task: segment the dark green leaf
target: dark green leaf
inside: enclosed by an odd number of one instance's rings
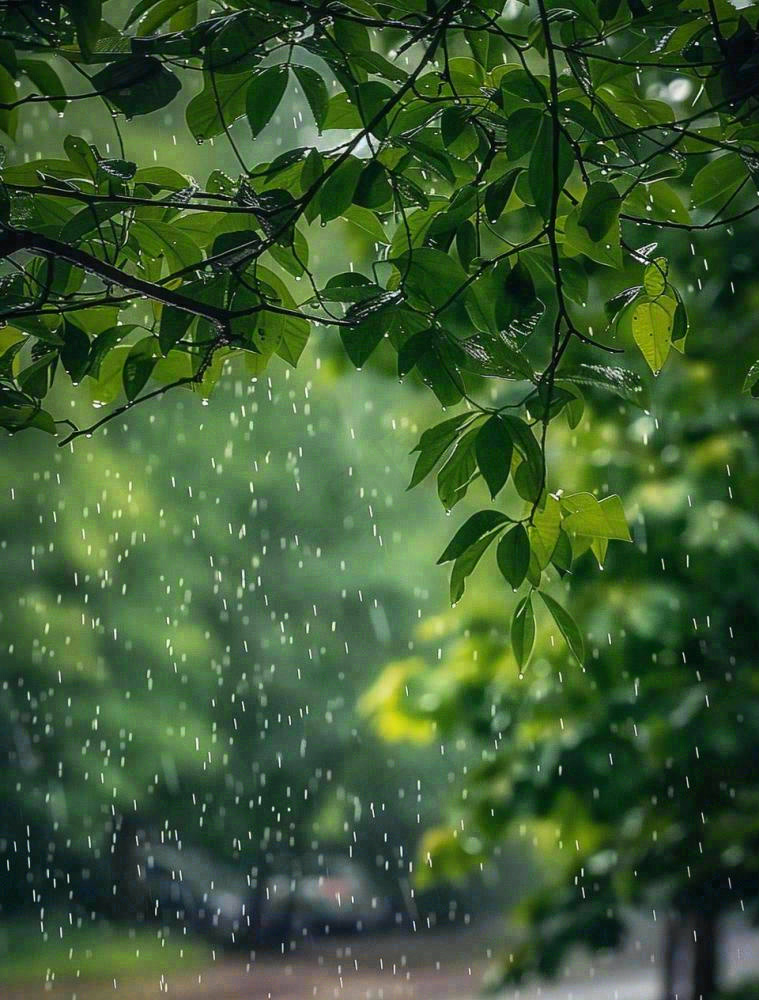
[[[476,130],[470,121],[472,110],[464,106],[453,106],[445,109],[441,117],[441,132],[444,147],[454,156],[460,159],[467,159],[474,153],[479,144],[479,138]]]
[[[557,199],[572,170],[574,163],[572,150],[563,134],[559,133],[557,159],[554,167],[554,144],[552,119],[544,115],[530,158],[528,170],[529,185],[537,207],[544,219],[549,218],[553,201]]]
[[[160,351],[163,356],[168,355],[169,351],[183,338],[194,318],[190,312],[165,305],[162,311],[158,337]]]
[[[431,329],[426,329],[413,334],[406,340],[399,350],[398,355],[398,376],[401,380],[415,367],[420,358],[432,348],[435,338],[435,331]]]
[[[551,557],[551,562],[556,568],[561,576],[571,571],[573,556],[571,542],[568,535],[562,530],[559,535],[559,537]]]
[[[503,536],[499,543],[496,554],[498,566],[503,576],[514,590],[520,587],[526,577],[530,559],[530,545],[527,532],[522,524],[517,524]]]
[[[417,359],[417,368],[424,382],[433,392],[442,406],[453,406],[462,399],[462,387],[460,377],[455,372],[451,364],[443,359],[443,348],[445,344],[425,353]]]
[[[148,380],[158,360],[158,344],[155,337],[146,337],[136,343],[130,350],[124,363],[122,377],[124,390],[128,400],[132,401],[138,396]]]
[[[582,385],[599,388],[613,393],[625,400],[643,409],[648,409],[650,404],[646,387],[640,378],[636,373],[622,368],[609,366],[584,364],[570,369],[562,369],[561,374],[562,380]]]
[[[87,372],[89,366],[90,348],[90,342],[86,333],[73,323],[64,318],[63,330],[64,342],[59,352],[61,363],[74,384],[78,384]]]
[[[483,510],[474,514],[459,528],[438,560],[438,565],[457,559],[467,549],[483,536],[509,521],[507,517],[499,511],[491,510]]]
[[[135,324],[123,324],[118,326],[111,327],[101,332],[93,339],[90,350],[87,368],[87,374],[96,381],[99,377],[101,365],[108,352],[137,327]]]
[[[597,181],[590,186],[583,200],[580,210],[578,221],[579,225],[585,228],[593,241],[598,242],[603,239],[612,227],[618,223],[621,206],[621,201],[615,186],[609,182],[603,181]]]
[[[387,313],[377,312],[363,319],[353,327],[340,327],[340,336],[347,354],[351,361],[357,369],[361,369],[370,356],[385,336],[390,319]]]
[[[511,640],[513,652],[518,665],[523,668],[529,660],[535,642],[535,622],[530,593],[517,604],[511,623]]]
[[[59,76],[46,61],[39,59],[19,59],[18,68],[26,74],[40,94],[49,98],[49,102],[56,111],[62,111],[66,109],[65,88]]]
[[[478,430],[474,429],[468,431],[458,442],[454,450],[438,473],[438,495],[445,508],[450,511],[465,495],[469,484],[476,473],[476,459],[474,451],[475,442]]]
[[[317,128],[321,132],[325,121],[329,96],[327,87],[321,75],[310,67],[295,65],[292,68],[299,83],[313,115]]]
[[[363,162],[354,156],[350,156],[331,173],[322,186],[319,199],[322,221],[327,222],[340,216],[351,204],[364,166]]]
[[[418,457],[408,489],[412,488],[425,478],[459,435],[463,424],[468,420],[472,419],[470,413],[462,413],[426,430],[422,435],[419,442],[413,450],[420,453]]]
[[[287,87],[288,77],[288,66],[273,66],[253,73],[246,95],[246,112],[253,139],[257,136],[269,122],[278,108]]]
[[[496,532],[481,538],[462,553],[456,559],[452,568],[450,582],[450,598],[452,605],[457,604],[464,592],[466,579],[473,571],[484,553],[496,537]]]
[[[543,455],[541,448],[531,429],[525,421],[518,417],[511,415],[501,417],[506,422],[514,446],[522,457],[526,470],[529,474],[533,488],[530,499],[534,499],[544,478]]]
[[[102,5],[101,0],[66,0],[64,5],[70,13],[76,29],[78,42],[82,52],[86,55],[91,54],[95,47],[100,31],[102,16]]]
[[[582,666],[584,662],[584,644],[581,632],[571,615],[553,598],[540,590],[540,596],[553,618],[569,648]]]
[[[759,395],[759,361],[752,363],[745,377],[742,390],[745,393],[749,393],[753,396]]]
[[[245,72],[238,74],[224,74],[212,77],[208,74],[204,75],[204,89],[192,99],[187,106],[185,114],[187,126],[195,139],[200,142],[222,134],[225,127],[231,125],[246,113],[246,97],[251,81],[251,73]]]
[[[513,446],[507,423],[498,415],[492,415],[480,429],[476,441],[475,451],[478,466],[491,494],[493,500],[506,483],[510,471]]]
[[[157,59],[151,56],[144,56],[111,63],[92,77],[91,82],[93,87],[104,94],[113,105],[129,117],[150,113],[164,107],[171,102],[178,93],[181,87],[180,80]]]
[[[492,223],[496,223],[500,217],[513,191],[518,177],[523,168],[518,167],[508,171],[501,177],[489,184],[485,192],[485,209],[488,220]]]

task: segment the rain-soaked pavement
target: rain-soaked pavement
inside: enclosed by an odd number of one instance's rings
[[[162,1000],[167,996],[180,1000],[390,1000],[473,1000],[480,994],[489,953],[498,937],[492,928],[481,928],[414,935],[394,934],[315,941],[293,955],[259,954],[254,961],[235,955],[220,957],[215,965],[199,972],[156,977],[148,981],[111,982],[99,984],[55,983],[0,989],[3,1000]],[[623,955],[601,959],[579,954],[558,980],[548,983],[531,983],[499,993],[499,1000],[657,1000],[661,990],[657,949],[658,937],[655,927],[642,925],[632,936]],[[727,982],[759,977],[759,933],[733,926],[723,937],[722,964]]]

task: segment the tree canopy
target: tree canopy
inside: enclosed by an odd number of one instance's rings
[[[757,284],[744,276],[756,274],[759,250],[751,234],[714,234],[701,293],[693,302],[693,327],[706,330],[719,315],[722,335],[693,343],[690,364],[657,380],[650,414],[630,423],[622,410],[597,406],[575,431],[557,425],[553,463],[561,475],[569,474],[578,452],[591,458],[578,485],[589,487],[596,476],[613,481],[625,495],[635,544],[611,549],[602,574],[587,555],[567,576],[587,652],[585,669],[580,669],[547,611],[537,619],[533,659],[521,670],[508,636],[494,570],[461,606],[420,624],[417,655],[391,663],[363,701],[382,732],[395,738],[464,739],[480,749],[480,761],[449,798],[447,824],[429,831],[417,862],[429,879],[476,867],[511,836],[531,839],[546,863],[545,879],[523,904],[521,938],[503,951],[500,975],[510,977],[555,972],[572,947],[613,948],[629,938],[634,910],[647,912],[663,931],[656,961],[663,974],[663,997],[713,997],[727,947],[721,924],[729,911],[756,922],[759,918],[755,752],[759,726],[754,626],[757,614],[754,580],[759,553],[757,415],[753,399],[728,396],[734,373],[724,357],[744,367],[752,356]],[[678,270],[687,266],[690,249],[671,257]],[[675,947],[694,950],[692,955],[676,960]]]
[[[314,326],[336,327],[350,361],[361,368],[385,340],[397,354],[398,377],[419,376],[446,408],[463,402],[466,409],[423,432],[411,486],[436,469],[441,502],[450,511],[480,477],[494,501],[511,480],[506,506],[479,511],[456,533],[440,559],[453,562],[450,597],[456,602],[477,562],[491,545],[509,587],[527,586],[513,617],[513,644],[521,662],[528,660],[533,640],[535,590],[578,659],[584,656],[577,625],[543,588],[550,566],[562,573],[590,546],[602,562],[609,540],[630,540],[621,501],[557,481],[546,460],[550,424],[561,414],[575,427],[582,414],[584,392],[606,391],[645,408],[647,381],[683,352],[688,331],[687,299],[698,291],[656,246],[670,234],[688,243],[716,228],[744,226],[757,207],[757,10],[728,0],[607,0],[424,2],[242,0],[221,4],[143,0],[132,8],[92,0],[40,1],[4,8],[0,49],[0,126],[12,140],[32,107],[43,102],[62,115],[81,104],[111,123],[115,140],[105,150],[70,134],[55,157],[10,157],[1,172],[2,339],[0,421],[11,432],[34,427],[72,441],[139,403],[176,387],[209,396],[227,364],[239,359],[251,377],[259,377],[274,357],[295,366]],[[240,168],[236,177],[212,168],[202,185],[162,151],[162,162],[140,163],[131,157],[126,122],[176,105],[197,143],[227,142]],[[255,153],[289,86],[318,134],[313,142],[259,163]],[[87,428],[46,409],[44,399],[60,370],[108,411]],[[311,266],[308,254],[321,225],[335,231],[326,262]],[[340,249],[346,224],[366,234],[360,266]],[[755,391],[759,374],[754,367],[734,375],[735,390]],[[605,302],[607,325],[594,330],[587,309],[598,297]]]

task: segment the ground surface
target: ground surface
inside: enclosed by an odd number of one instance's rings
[[[53,981],[0,987],[2,1000],[161,1000],[166,996],[181,1000],[443,1000],[469,1000],[477,996],[488,961],[488,949],[494,948],[498,938],[497,927],[481,926],[471,929],[419,934],[386,934],[363,938],[325,939],[305,944],[292,955],[260,954],[255,956],[219,955],[200,972],[178,969],[146,979],[134,978],[95,983]],[[605,961],[578,954],[558,981],[548,984],[533,984],[503,992],[503,1000],[656,1000],[659,985],[658,940],[657,928],[643,924],[633,934],[625,954]],[[734,926],[724,936],[722,960],[729,982],[759,976],[759,935]]]

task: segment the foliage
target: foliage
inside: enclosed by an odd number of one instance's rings
[[[749,399],[725,405],[733,377],[723,358],[745,365],[753,352],[757,241],[723,236],[713,240],[710,265],[693,315],[700,328],[720,320],[722,341],[699,340],[697,358],[684,372],[666,374],[657,382],[652,416],[641,415],[633,425],[611,408],[583,420],[574,431],[557,429],[556,466],[573,464],[576,452],[593,455],[595,468],[629,496],[635,546],[616,547],[599,578],[588,554],[572,568],[572,588],[587,654],[583,669],[563,645],[561,623],[545,613],[536,616],[534,647],[529,666],[520,669],[520,643],[506,630],[497,591],[475,591],[468,606],[422,624],[421,637],[431,645],[430,654],[390,665],[397,696],[366,702],[378,725],[391,714],[395,738],[410,738],[424,726],[436,743],[449,733],[481,749],[481,762],[449,804],[449,825],[429,832],[419,860],[429,875],[467,868],[489,856],[509,832],[532,836],[546,863],[546,881],[523,906],[524,940],[502,964],[502,976],[556,972],[567,950],[578,943],[594,949],[616,946],[625,932],[627,906],[654,913],[661,928],[674,916],[714,921],[731,908],[759,921],[757,786],[754,752],[759,733],[755,622],[759,609],[754,583],[759,566],[759,454],[756,443],[756,414]]]
[[[398,655],[427,598],[426,567],[432,556],[433,500],[395,494],[390,463],[395,415],[384,412],[388,383],[374,377],[373,408],[353,392],[340,401],[329,377],[309,381],[293,373],[275,392],[231,380],[219,388],[218,406],[188,414],[185,400],[175,397],[154,413],[136,412],[128,434],[113,425],[69,455],[59,451],[44,463],[21,435],[9,441],[0,462],[0,555],[8,584],[0,597],[0,853],[4,877],[0,915],[26,905],[49,912],[70,893],[89,910],[111,905],[107,850],[115,816],[135,813],[185,844],[196,845],[250,872],[265,858],[343,846],[394,886],[422,829],[440,817],[437,798],[428,792],[450,766],[435,749],[400,751],[387,758],[353,708],[358,694],[386,655]],[[402,546],[408,550],[402,582],[376,554]],[[399,414],[397,440],[411,443],[415,424]]]
[[[418,483],[442,461],[437,486],[443,506],[450,511],[481,476],[493,499],[512,481],[511,512],[467,521],[446,550],[454,602],[485,551],[497,541],[498,564],[510,586],[528,586],[514,616],[522,662],[530,657],[534,601],[550,565],[562,574],[590,546],[602,562],[609,540],[629,538],[619,498],[574,490],[562,496],[545,459],[549,425],[562,413],[576,426],[586,390],[605,390],[644,406],[644,380],[633,368],[598,363],[634,343],[654,374],[683,346],[688,330],[686,304],[672,270],[650,237],[671,230],[687,237],[751,218],[757,174],[757,10],[722,0],[566,0],[503,5],[499,0],[303,3],[239,0],[225,6],[141,0],[115,26],[98,0],[39,1],[3,8],[0,53],[0,127],[13,139],[29,106],[43,102],[60,111],[80,102],[114,120],[115,153],[70,134],[60,156],[4,166],[0,194],[3,314],[0,421],[10,431],[61,426],[42,404],[60,368],[101,406],[126,398],[87,429],[72,428],[63,444],[171,388],[210,394],[228,360],[241,356],[250,376],[259,376],[275,356],[295,366],[316,322],[338,328],[349,358],[360,368],[385,338],[397,352],[398,375],[416,372],[446,408],[466,400],[468,410],[424,432],[412,483]],[[138,164],[124,144],[119,119],[158,113],[194,90],[184,107],[185,126],[198,142],[225,140],[240,164],[237,178],[212,169],[203,186],[168,162]],[[323,139],[256,163],[257,139],[269,128],[289,86]],[[342,227],[344,219],[365,231],[374,248],[364,272],[355,270],[334,242],[329,275],[321,278],[308,262],[314,226]],[[544,603],[575,654],[583,656],[573,621],[549,596]],[[596,337],[586,317],[587,302],[598,295],[607,300],[608,326]]]

